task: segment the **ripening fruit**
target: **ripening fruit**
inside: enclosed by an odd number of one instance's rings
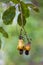
[[[27,44],[25,47],[25,54],[28,55],[31,48],[30,44]]]
[[[18,49],[20,54],[23,54],[24,47],[24,43],[22,38],[20,36],[18,43],[17,49]]]
[[[29,51],[26,50],[25,53],[27,55],[29,55]]]
[[[20,49],[19,52],[21,56],[23,53],[23,49]]]

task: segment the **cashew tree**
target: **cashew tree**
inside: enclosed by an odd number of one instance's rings
[[[20,54],[23,54],[24,49],[25,50],[25,54],[28,55],[31,48],[31,40],[33,40],[29,38],[27,34],[27,32],[26,32],[24,27],[27,22],[26,20],[30,15],[30,11],[32,10],[36,12],[39,12],[39,10],[38,6],[33,3],[30,1],[26,2],[28,1],[18,0],[0,0],[0,2],[8,4],[6,3],[8,3],[12,2],[14,4],[12,5],[11,5],[7,8],[6,9],[3,13],[2,18],[3,22],[5,25],[9,25],[13,23],[13,19],[15,18],[16,12],[17,8],[16,10],[16,5],[19,5],[17,6],[19,13],[19,14],[17,18],[17,23],[20,27],[20,31],[19,40],[17,48],[18,49]],[[0,33],[2,33],[4,37],[8,38],[9,36],[7,32],[2,28],[4,27],[0,27]],[[26,37],[27,41],[26,45],[24,45],[24,39],[25,41],[24,37]],[[1,42],[0,43],[0,49],[1,47]],[[25,36],[23,36],[24,33]],[[1,38],[0,40],[1,41]]]

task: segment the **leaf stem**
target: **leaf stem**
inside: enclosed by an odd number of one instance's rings
[[[0,40],[0,50],[1,48],[1,38]]]
[[[20,5],[20,9],[21,15],[22,25],[22,29],[23,27],[23,15],[21,6],[21,2],[19,5]]]
[[[20,5],[20,9],[21,15],[22,24],[22,28],[23,28],[27,39],[29,42],[29,39],[25,30],[23,24],[23,15],[21,6],[21,2],[19,5]]]

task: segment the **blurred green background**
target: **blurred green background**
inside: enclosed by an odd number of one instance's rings
[[[27,31],[29,37],[30,36],[32,38],[31,51],[30,51],[30,54],[27,56],[24,53],[23,55],[19,55],[19,53],[17,49],[17,44],[18,44],[18,36],[19,36],[20,28],[18,24],[16,24],[17,22],[16,22],[16,19],[14,21],[12,25],[7,25],[7,26],[3,24],[2,16],[3,12],[6,9],[6,7],[4,7],[5,5],[4,4],[0,3],[0,26],[2,26],[5,29],[5,31],[7,31],[9,35],[9,38],[7,39],[3,37],[3,35],[0,33],[0,37],[2,41],[2,46],[0,51],[0,65],[43,65],[43,0],[38,0],[39,3],[39,10],[41,12],[37,13],[33,11],[30,12],[31,13],[29,18],[27,18],[27,22],[25,26],[25,29]],[[4,5],[4,6],[3,6]],[[16,18],[16,17],[15,18]]]

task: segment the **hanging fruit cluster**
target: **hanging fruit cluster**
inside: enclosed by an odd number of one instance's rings
[[[3,2],[7,4],[7,3],[10,3],[10,1],[14,4],[12,4],[8,8],[7,7],[2,16],[3,22],[6,25],[12,24],[13,20],[16,14],[16,6],[17,4],[19,5],[17,6],[19,11],[21,13],[18,15],[17,23],[20,25],[21,28],[21,31],[19,37],[18,45],[17,48],[19,51],[20,54],[23,54],[23,51],[25,51],[25,54],[28,55],[31,48],[31,42],[28,37],[25,30],[24,27],[26,23],[26,18],[29,17],[30,13],[29,11],[31,10],[29,8],[33,9],[35,12],[39,12],[39,10],[38,7],[34,4],[32,2],[25,2],[23,0],[4,0],[3,1],[1,0],[0,2]],[[4,35],[4,37],[7,37],[8,38],[8,35],[7,32],[5,32],[5,30],[3,29],[3,27],[0,27],[0,32]],[[24,40],[23,40],[24,36],[22,35],[22,32],[24,30],[24,32],[27,40],[27,44],[26,45],[24,45]],[[15,4],[15,5],[14,5]]]
[[[25,54],[28,55],[31,48],[31,41],[28,37],[24,29],[25,34],[27,41],[27,42],[28,43],[24,44],[25,43],[23,38],[24,38],[22,34],[22,32],[23,30],[21,29],[19,37],[18,45],[17,48],[21,56],[22,55],[24,50],[25,52]]]

